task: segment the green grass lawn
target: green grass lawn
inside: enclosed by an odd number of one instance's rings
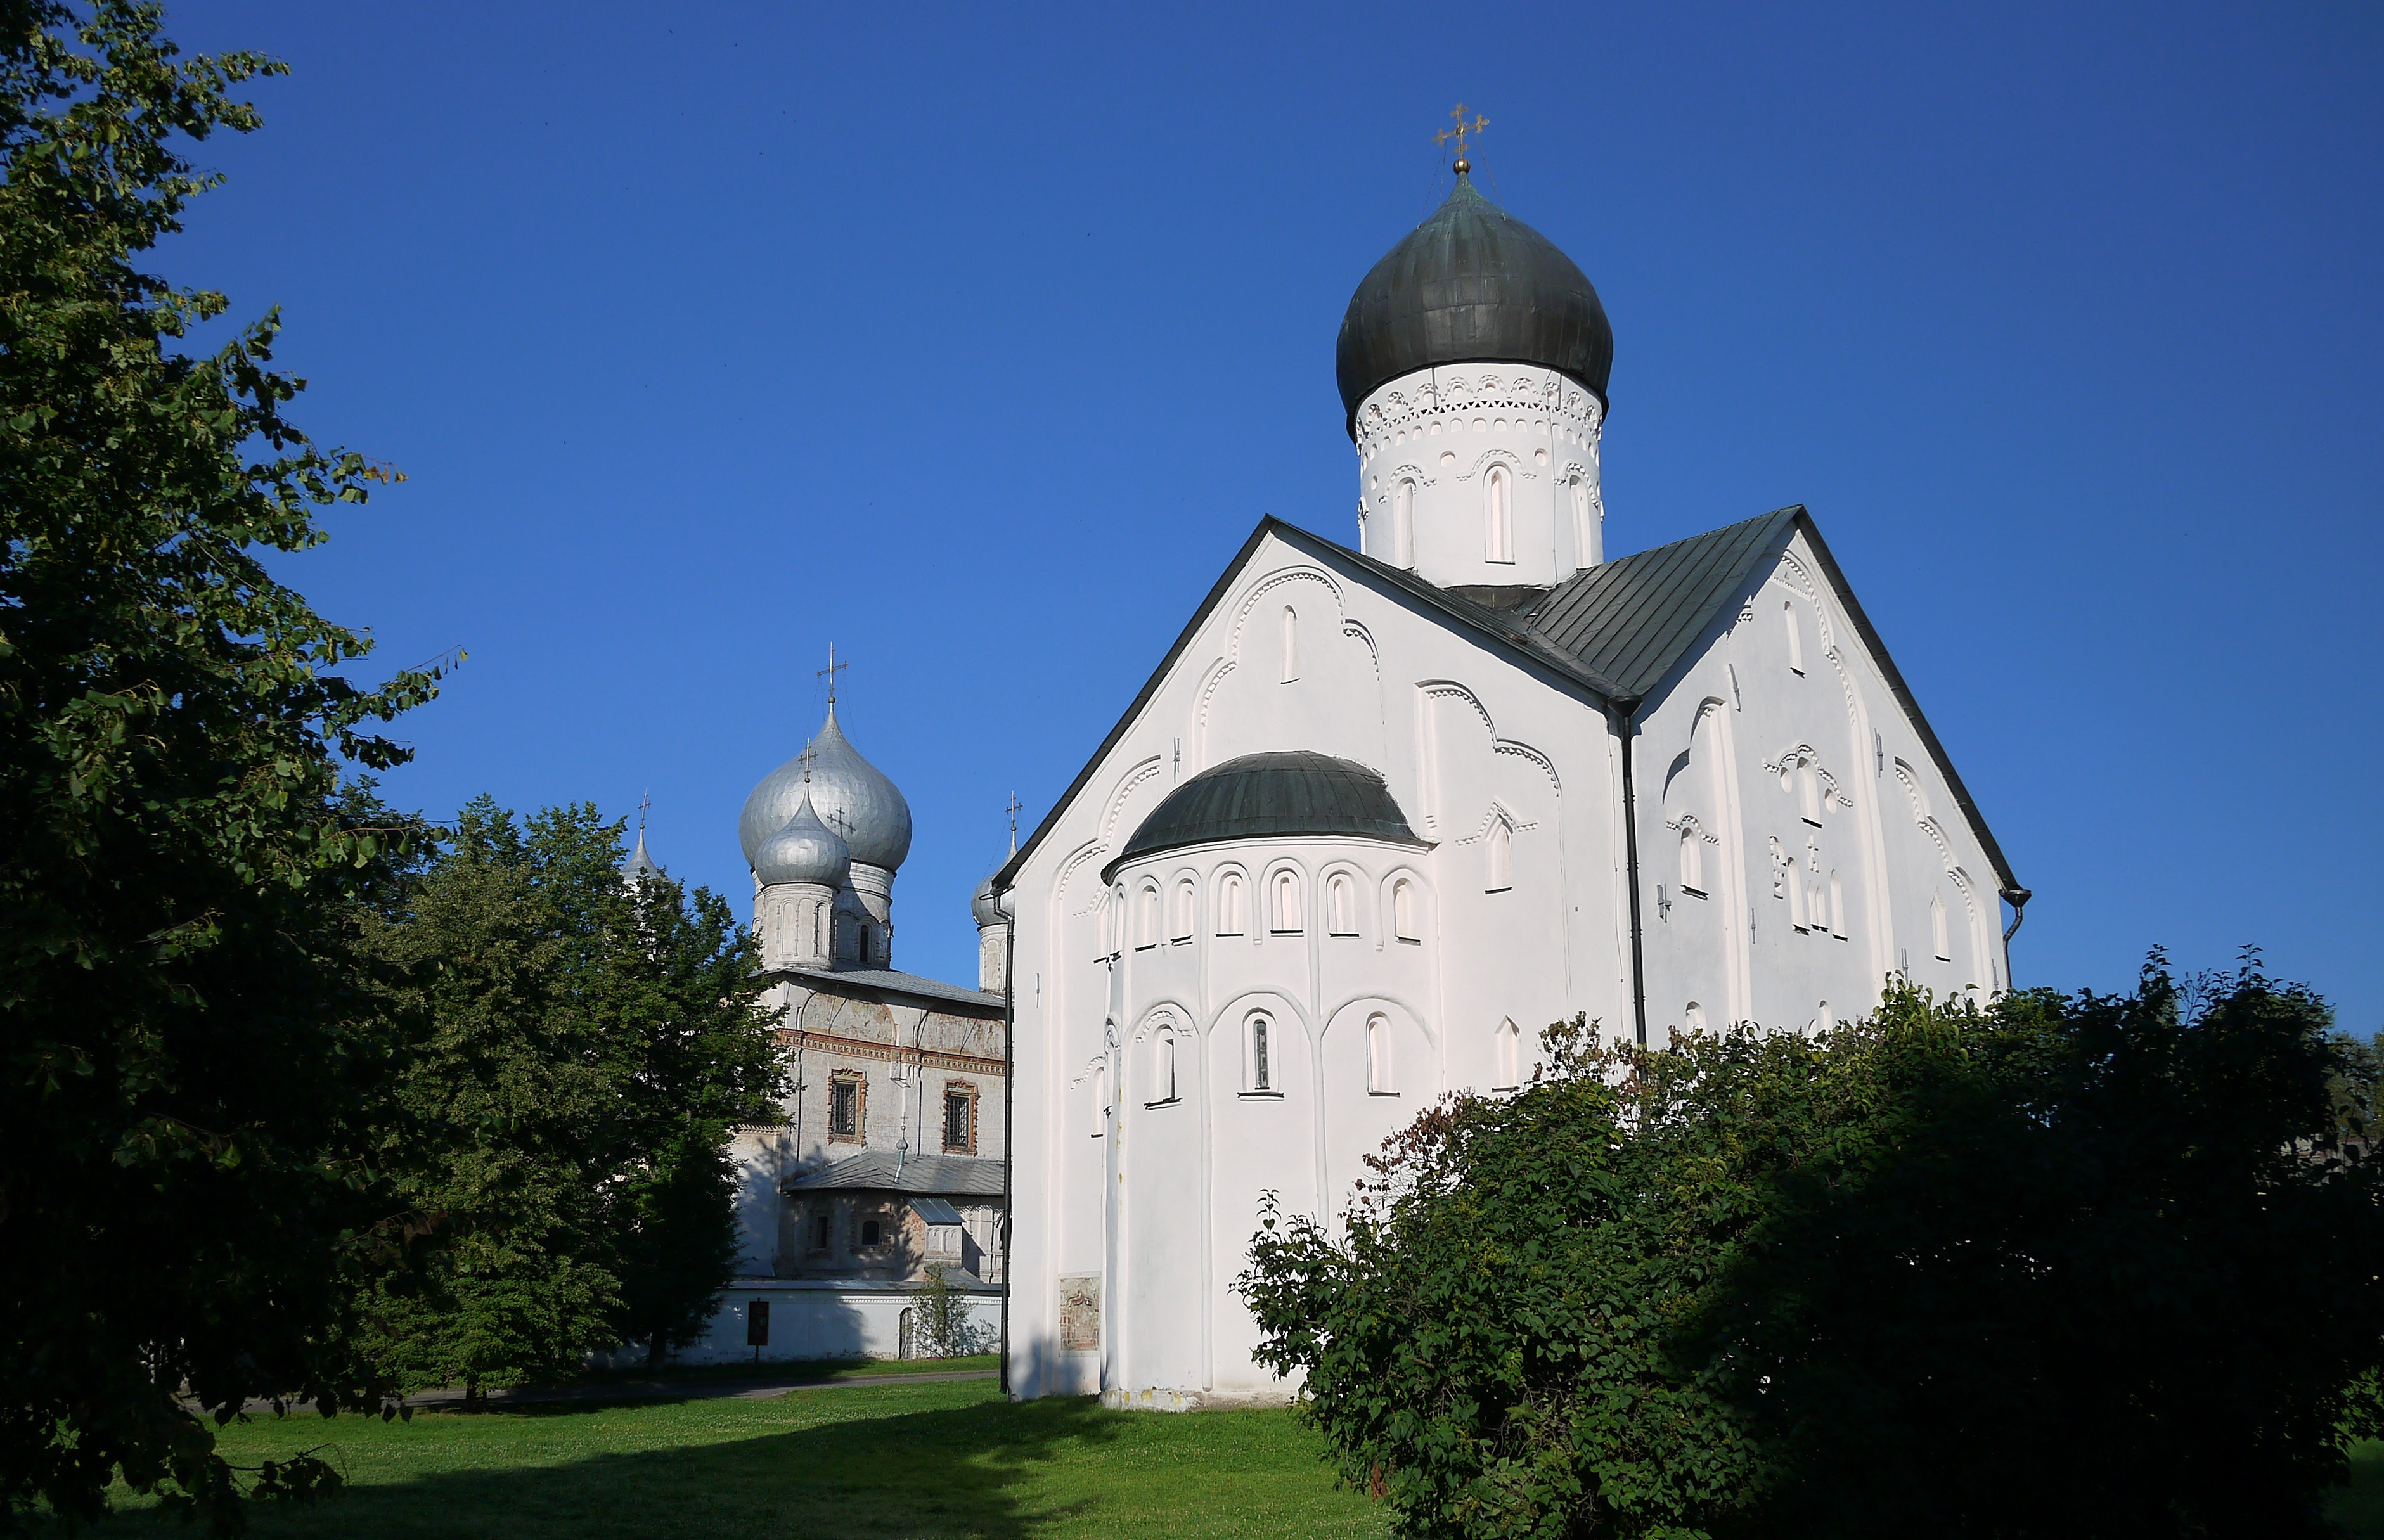
[[[225,1455],[242,1466],[317,1447],[347,1474],[347,1493],[313,1510],[260,1509],[257,1536],[502,1537],[505,1540],[689,1535],[840,1540],[845,1536],[1039,1540],[1094,1535],[1384,1536],[1383,1514],[1361,1496],[1334,1487],[1313,1436],[1284,1410],[1111,1413],[1085,1399],[1010,1405],[986,1382],[799,1389],[767,1401],[722,1398],[548,1406],[481,1414],[418,1413],[410,1423],[306,1415],[260,1419],[222,1431]],[[2352,1451],[2353,1483],[2330,1509],[2346,1540],[2384,1540],[2384,1443],[2365,1442]],[[130,1537],[195,1533],[160,1515],[130,1509],[97,1533]]]
[[[924,1385],[799,1389],[767,1401],[724,1398],[603,1406],[575,1404],[479,1414],[417,1413],[410,1423],[307,1416],[260,1420],[222,1430],[222,1451],[242,1466],[316,1447],[347,1474],[347,1493],[311,1511],[261,1510],[257,1536],[624,1537],[687,1534],[720,1537],[1059,1537],[1127,1534],[1381,1536],[1381,1512],[1362,1496],[1335,1487],[1312,1435],[1284,1410],[1220,1411],[1186,1415],[1110,1412],[1085,1399],[1011,1405],[986,1381]],[[98,1533],[123,1536],[192,1533],[160,1514],[128,1511]]]

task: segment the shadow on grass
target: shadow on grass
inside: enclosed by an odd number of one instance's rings
[[[1050,1400],[1017,1405],[997,1400],[958,1408],[827,1421],[800,1429],[743,1439],[627,1453],[602,1453],[559,1465],[429,1473],[404,1480],[360,1484],[312,1511],[258,1510],[259,1535],[503,1536],[507,1540],[693,1534],[724,1540],[745,1536],[966,1536],[975,1540],[1027,1540],[1087,1509],[1098,1476],[1050,1482],[1046,1468],[1078,1452],[1088,1456],[1117,1436],[1116,1417],[1090,1400]],[[586,1412],[585,1406],[524,1408],[502,1416],[544,1418]]]

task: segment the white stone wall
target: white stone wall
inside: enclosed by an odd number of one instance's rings
[[[843,1359],[895,1359],[900,1357],[902,1311],[917,1307],[916,1285],[860,1281],[741,1279],[726,1291],[704,1337],[676,1354],[675,1361],[687,1364],[738,1362],[795,1362]],[[967,1307],[975,1351],[994,1351],[1000,1341],[1000,1297],[996,1291],[970,1291]],[[756,1300],[769,1304],[769,1344],[757,1349],[747,1343],[749,1310]]]
[[[1466,364],[1421,370],[1392,380],[1371,393],[1357,413],[1362,552],[1442,586],[1551,585],[1601,560],[1603,513],[1597,466],[1602,411],[1595,396],[1556,371],[1521,365]],[[1508,499],[1500,532],[1493,499]],[[1502,469],[1507,485],[1494,492],[1493,471]]]
[[[1526,1071],[1541,1025],[1582,1012],[1630,1030],[1617,742],[1598,704],[1573,688],[1453,629],[1402,594],[1330,567],[1270,536],[1022,868],[1013,895],[1018,1025],[1012,1310],[1019,1394],[1157,1391],[1205,1400],[1281,1391],[1248,1360],[1254,1327],[1231,1288],[1268,1187],[1291,1210],[1329,1219],[1345,1206],[1363,1157],[1441,1088],[1490,1086]],[[1250,751],[1297,748],[1332,753],[1380,770],[1428,851],[1354,839],[1255,842],[1168,854],[1102,882],[1101,870],[1173,786],[1202,769]],[[1218,938],[1210,912],[1221,874],[1236,866],[1249,878],[1252,924],[1263,924],[1268,874],[1293,869],[1307,910],[1298,934]],[[1190,879],[1204,915],[1186,942],[1169,933],[1142,947],[1124,895],[1148,878],[1165,892]],[[1295,1045],[1277,1097],[1244,1096],[1245,1023],[1262,1006]],[[1181,1035],[1177,1102],[1156,1107],[1136,1089],[1161,1022]],[[1366,1019],[1378,1013],[1392,1025],[1398,1094],[1370,1096],[1362,1048]],[[1071,1345],[1060,1300],[1099,1279],[1103,1318],[1096,1349]],[[1421,936],[1412,947],[1386,935],[1387,883],[1403,871],[1418,882]],[[1335,871],[1358,888],[1359,935],[1335,938],[1318,913]],[[1526,1063],[1501,1070],[1500,1036],[1511,1025]]]
[[[1641,709],[1634,757],[1650,1043],[1661,1045],[1674,1028],[1751,1021],[1769,1029],[1803,1029],[1869,1012],[1894,970],[1938,991],[1992,993],[2009,987],[1993,868],[1875,659],[1869,654],[1801,533],[1737,613],[1724,617],[1661,699]],[[1946,913],[1942,959],[1931,905]]]

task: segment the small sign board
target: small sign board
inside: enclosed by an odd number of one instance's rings
[[[769,1342],[769,1302],[763,1300],[754,1300],[748,1304],[746,1346],[758,1348],[767,1346]]]

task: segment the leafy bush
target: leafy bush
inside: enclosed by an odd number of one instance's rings
[[[2349,1058],[2321,1001],[2250,969],[2183,1000],[2157,958],[2130,996],[2017,994],[1982,1012],[1894,987],[1874,1016],[1816,1037],[1735,1031],[1651,1052],[1601,1044],[1584,1022],[1549,1029],[1553,1072],[1511,1099],[1449,1099],[1396,1140],[1339,1235],[1301,1217],[1267,1216],[1243,1282],[1274,1369],[1306,1373],[1304,1404],[1347,1478],[1374,1489],[1410,1534],[1442,1536],[2318,1534],[2317,1499],[2341,1473],[2345,1435],[2384,1430],[2375,1381],[2384,1327],[2378,1166],[2343,1156],[2337,1118]]]

